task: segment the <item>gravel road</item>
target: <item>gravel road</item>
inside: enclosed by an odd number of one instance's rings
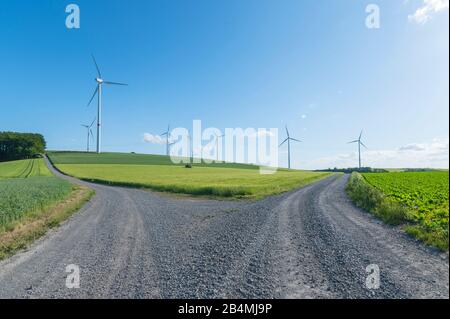
[[[371,216],[354,207],[345,195],[344,188],[348,177],[333,176],[295,191],[256,202],[207,200],[178,198],[141,190],[85,183],[56,173],[69,181],[89,186],[97,191],[95,197],[58,229],[53,230],[26,250],[0,263],[0,298],[449,298],[449,271],[448,254],[440,253],[414,241],[397,229],[383,224]],[[72,264],[80,267],[80,288],[70,289],[66,287],[66,266]],[[380,285],[378,289],[367,289],[366,284],[366,266],[376,264],[380,271]]]

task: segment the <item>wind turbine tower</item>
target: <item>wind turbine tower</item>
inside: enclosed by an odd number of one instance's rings
[[[286,129],[287,137],[279,146],[280,148],[286,141],[288,144],[288,166],[289,170],[291,168],[290,151],[291,147],[290,146],[290,142],[291,140],[295,142],[301,142],[303,141],[290,137],[290,134],[287,126],[284,128]]]
[[[170,145],[175,144],[169,142],[171,137],[170,127],[170,123],[167,128],[167,131],[161,134],[161,136],[166,136],[166,155],[169,156],[170,154]]]
[[[95,79],[97,86],[87,106],[89,106],[97,94],[98,99],[97,120],[97,139],[96,152],[101,154],[101,130],[102,96],[102,92],[103,84],[114,85],[126,86],[129,84],[120,83],[116,82],[106,81],[102,78],[102,75],[99,67],[96,61],[94,56],[92,55],[93,60],[97,71],[97,76]]]
[[[90,125],[81,125],[87,129],[87,152],[90,152],[90,140],[92,137],[93,136],[92,127],[95,122],[95,118]]]
[[[361,163],[361,146],[365,147],[367,150],[367,146],[363,143],[361,138],[362,138],[363,131],[362,129],[358,139],[347,143],[349,144],[358,143],[358,154],[359,164],[359,168],[360,170],[362,166]]]

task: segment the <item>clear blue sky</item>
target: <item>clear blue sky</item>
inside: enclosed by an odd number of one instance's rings
[[[95,69],[89,54],[94,53],[107,80],[128,82],[131,86],[104,88],[104,151],[133,151],[145,153],[164,153],[166,147],[142,142],[144,133],[160,134],[170,121],[172,126],[191,127],[193,119],[201,119],[206,127],[282,127],[288,124],[294,136],[305,141],[293,149],[294,167],[316,168],[355,163],[355,146],[345,143],[357,137],[362,127],[365,131],[364,140],[370,149],[364,154],[365,163],[385,167],[416,166],[448,166],[449,98],[449,24],[448,7],[431,14],[426,24],[407,18],[425,5],[423,0],[371,1],[352,0],[332,1],[265,0],[177,1],[74,0],[2,1],[0,12],[0,130],[40,132],[45,135],[49,149],[81,150],[85,148],[85,131],[79,124],[89,122],[95,117],[95,102],[90,108],[86,105],[95,87]],[[65,6],[75,2],[81,9],[81,28],[69,30],[65,25]],[[366,6],[370,3],[379,4],[381,11],[381,28],[376,30],[365,28]],[[281,149],[280,159],[285,166],[285,150]]]

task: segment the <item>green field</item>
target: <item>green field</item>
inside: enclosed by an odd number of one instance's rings
[[[428,219],[442,211],[447,211],[447,217],[448,219],[449,193],[449,172],[437,171],[435,172],[397,172],[385,174],[362,174],[367,182],[384,193],[391,199],[408,207],[414,214],[414,218],[419,220]]]
[[[363,174],[364,180],[383,196],[378,198],[376,194],[368,195],[372,192],[369,190],[365,190],[365,205],[373,206],[374,211],[386,219],[402,221],[407,224],[405,228],[407,232],[423,240],[428,243],[448,250],[449,221],[449,171],[434,171],[432,172],[402,172]],[[373,201],[373,205],[367,203]]]
[[[23,219],[41,211],[51,204],[64,199],[69,195],[72,190],[72,185],[61,179],[54,177],[40,176],[42,177],[19,178],[0,180],[0,232],[12,228],[15,224]]]
[[[159,155],[153,155],[129,153],[104,153],[100,154],[81,152],[47,152],[53,164],[116,164],[139,165],[161,165],[180,166],[184,166],[184,164],[173,164],[169,156]],[[220,162],[218,163],[213,163],[209,164],[203,163],[196,163],[195,166],[200,167],[222,167],[229,168],[252,169],[258,169],[259,167],[254,165],[234,163],[228,163]]]
[[[287,170],[281,170],[271,175],[261,175],[257,166],[241,164],[231,164],[221,163],[209,166],[205,164],[195,165],[191,168],[186,168],[182,165],[173,165],[168,158],[164,156],[129,154],[114,154],[110,153],[104,154],[66,153],[49,153],[49,156],[58,169],[71,176],[90,181],[118,185],[147,188],[158,191],[195,195],[257,199],[270,195],[277,194],[297,188],[325,177],[330,174],[305,171]]]
[[[22,160],[7,162],[0,162],[0,179],[13,178],[24,178],[36,176],[52,176],[52,175],[46,166],[43,159],[33,159],[29,160]]]
[[[23,160],[0,163],[0,231],[11,228],[15,223],[32,214],[41,210],[51,204],[63,199],[68,196],[72,189],[71,184],[63,180],[53,176],[46,166],[43,159],[32,159],[30,160]]]
[[[45,234],[48,229],[57,225],[68,217],[93,195],[93,191],[84,187],[75,186],[62,179],[55,177],[48,169],[43,159],[24,160],[5,162],[0,163],[0,260],[12,255],[17,251],[25,247],[36,239]]]

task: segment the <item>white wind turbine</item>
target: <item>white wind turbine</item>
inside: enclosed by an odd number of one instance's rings
[[[167,131],[161,134],[161,136],[166,136],[166,155],[169,156],[170,154],[170,146],[175,143],[169,143],[171,136],[170,127],[170,123],[167,128]]]
[[[93,60],[97,70],[97,75],[98,75],[95,79],[96,83],[97,81],[97,86],[88,104],[88,106],[90,105],[96,95],[97,95],[98,99],[97,120],[97,144],[96,151],[97,153],[101,153],[101,122],[102,100],[102,85],[105,84],[110,85],[114,85],[127,86],[128,84],[121,83],[108,81],[103,80],[100,69],[96,61],[94,56],[92,55]]]
[[[291,140],[297,142],[301,142],[303,141],[293,138],[291,138],[288,129],[286,125],[285,130],[286,128],[287,138],[278,146],[280,147],[286,142],[288,142],[288,167],[290,170],[291,166],[290,161],[291,163],[290,156],[290,151],[291,147],[290,146],[290,142]]]
[[[363,130],[362,129],[358,139],[347,143],[349,144],[354,143],[358,143],[358,147],[359,163],[359,169],[361,169],[361,145],[367,149],[367,146],[363,143],[361,139],[363,132]]]
[[[93,136],[92,127],[95,122],[96,119],[94,117],[94,119],[90,125],[83,125],[83,124],[81,125],[87,129],[87,152],[90,152],[90,140]]]

